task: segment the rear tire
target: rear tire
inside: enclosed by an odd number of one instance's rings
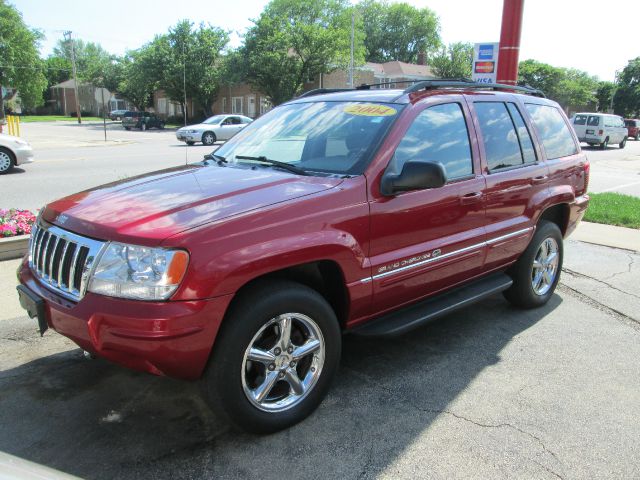
[[[125,128],[125,130],[130,131],[131,129],[132,128],[127,126],[123,128]]]
[[[556,224],[545,220],[540,220],[537,226],[536,231],[529,245],[517,261],[507,272],[513,280],[513,285],[503,293],[506,299],[515,306],[527,309],[538,307],[546,304],[553,294],[559,280],[563,259],[563,244],[561,231]]]
[[[213,132],[204,132],[202,136],[202,141],[203,145],[211,146],[215,143],[217,139],[216,136]]]
[[[603,150],[607,149],[608,145],[609,138],[607,137],[600,145],[600,149]]]
[[[13,170],[16,163],[15,157],[13,153],[9,150],[0,146],[0,175],[5,174]]]
[[[624,149],[626,145],[627,139],[627,137],[626,137],[620,142],[619,147],[620,149]]]
[[[258,283],[234,302],[219,333],[206,371],[203,377],[206,396],[215,412],[222,414],[227,421],[247,431],[258,433],[270,433],[287,428],[301,421],[315,410],[326,394],[338,367],[341,350],[341,333],[335,313],[327,302],[318,292],[298,283],[283,280]]]

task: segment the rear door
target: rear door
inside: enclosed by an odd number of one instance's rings
[[[573,118],[572,125],[575,131],[577,136],[580,141],[585,141],[585,136],[587,127],[587,123],[588,115],[584,114],[576,114]]]
[[[516,258],[524,251],[532,234],[534,225],[533,218],[537,215],[540,203],[547,197],[548,170],[546,165],[542,160],[541,153],[536,147],[521,104],[512,96],[494,96],[482,101],[473,97],[472,107],[476,113],[475,117],[482,159],[482,166],[487,185],[485,202],[486,210],[487,254],[484,270],[491,270],[500,267]]]
[[[397,175],[407,161],[426,161],[443,163],[449,181],[444,187],[399,193],[393,196],[382,196],[374,189],[371,194],[370,207],[371,242],[370,255],[373,275],[374,311],[380,312],[413,301],[469,279],[481,273],[484,253],[484,224],[485,218],[483,202],[484,179],[480,173],[475,138],[468,109],[462,95],[450,95],[447,100],[415,108],[407,130],[395,149],[386,171]]]

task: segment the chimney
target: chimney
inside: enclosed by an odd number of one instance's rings
[[[418,54],[417,59],[417,64],[420,65],[425,65],[425,53],[422,51],[421,50]]]

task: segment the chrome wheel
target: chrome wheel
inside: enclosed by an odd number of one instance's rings
[[[298,313],[286,313],[273,318],[258,331],[251,341],[244,354],[241,374],[243,389],[248,400],[258,409],[269,412],[279,412],[290,409],[301,402],[311,391],[319,379],[325,358],[325,343],[319,326],[308,316]]]
[[[0,151],[0,172],[4,172],[8,171],[11,167],[12,163],[12,159],[8,153],[4,151]]]
[[[558,272],[559,254],[559,248],[555,239],[548,236],[540,245],[534,258],[531,276],[531,283],[534,293],[540,296],[544,295],[552,288]]]

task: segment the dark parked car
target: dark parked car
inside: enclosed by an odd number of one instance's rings
[[[120,121],[123,117],[128,111],[126,110],[114,110],[109,113],[109,116],[110,120],[115,121]]]
[[[633,137],[636,141],[640,140],[640,120],[636,119],[625,119],[624,122],[628,132],[628,137]]]
[[[248,431],[270,432],[291,426],[308,416],[321,403],[339,369],[343,332],[375,337],[400,335],[500,291],[513,305],[525,309],[544,306],[553,295],[562,271],[563,241],[576,227],[588,206],[589,163],[561,107],[531,88],[457,81],[425,81],[406,89],[315,90],[278,107],[248,125],[203,161],[109,184],[50,203],[42,210],[31,234],[30,249],[18,270],[20,302],[43,332],[50,327],[73,340],[85,351],[137,370],[191,380],[202,378],[207,398],[217,412]],[[384,353],[384,341],[369,344]],[[408,367],[405,381],[413,381]]]
[[[129,130],[132,128],[137,128],[143,131],[152,128],[164,129],[165,122],[154,114],[147,112],[137,112],[127,111],[122,118],[122,124],[125,129]]]

